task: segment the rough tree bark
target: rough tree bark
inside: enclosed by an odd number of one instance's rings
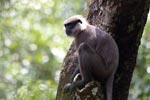
[[[140,41],[144,27],[146,22],[147,16],[149,9],[150,4],[150,0],[89,0],[88,5],[87,17],[90,23],[97,26],[103,30],[107,31],[107,32],[113,36],[117,43],[119,48],[120,57],[119,66],[115,75],[115,79],[113,89],[113,100],[127,100],[129,91],[130,84],[132,77],[133,71],[135,67],[138,48],[140,44]],[[70,81],[70,77],[78,63],[77,60],[76,50],[74,44],[73,42],[64,60],[63,67],[64,69],[61,71],[59,84],[57,94],[56,100],[73,100],[73,98],[76,98],[76,100],[105,100],[104,87],[103,89],[104,86],[99,84],[98,82],[90,82],[85,88],[80,91],[78,90],[75,92],[71,94],[70,93],[66,94],[63,93],[63,89],[64,85]]]

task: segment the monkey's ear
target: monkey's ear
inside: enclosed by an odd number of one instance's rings
[[[80,19],[78,20],[76,21],[82,24],[82,21]]]

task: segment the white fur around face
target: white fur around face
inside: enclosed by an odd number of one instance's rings
[[[66,24],[78,19],[82,20],[83,19],[85,18],[81,15],[75,15],[71,17],[70,17],[64,21],[64,24]]]
[[[85,30],[87,27],[88,26],[84,23],[81,23],[80,25],[81,31]]]
[[[79,22],[72,30],[72,34],[73,36],[77,36],[78,34],[78,32],[79,34],[81,30],[81,26]]]

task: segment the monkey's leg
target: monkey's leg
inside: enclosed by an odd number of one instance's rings
[[[76,75],[80,72],[79,69],[79,65],[75,68],[75,72],[74,70],[72,77],[71,75],[71,83],[66,83],[68,84],[65,84],[64,88],[64,92],[69,92],[70,91],[70,87],[72,82],[73,82]]]
[[[73,82],[75,76],[79,73],[80,73],[79,68],[79,64],[75,69],[75,70],[72,75],[71,78],[71,82]]]
[[[81,74],[82,80],[78,81],[72,82],[72,84],[69,84],[65,85],[64,90],[64,91],[68,92],[70,91],[71,93],[74,89],[75,91],[75,88],[83,88],[88,82],[92,81],[93,77],[92,79],[92,74],[91,65],[92,67],[91,57],[94,53],[92,49],[86,44],[82,43],[79,47],[78,51],[79,55],[79,59],[78,57],[79,63],[79,70]]]
[[[91,48],[86,44],[82,43],[79,47],[78,51],[79,55],[79,59],[78,57],[79,61],[79,65],[81,65],[79,67],[82,78],[82,80],[74,82],[71,84],[70,89],[71,91],[78,87],[79,88],[83,88],[88,82],[92,81],[93,77],[92,79],[92,72],[91,68],[92,64],[91,59],[91,55],[93,55],[94,51],[93,53],[93,49],[92,51]]]
[[[87,67],[87,69],[84,69],[81,67],[80,69],[81,74],[82,78],[82,80],[73,82],[72,83],[70,86],[70,91],[72,91],[76,89],[74,88],[79,88],[79,89],[83,88],[86,84],[92,80],[92,76],[90,71],[88,67],[90,66],[86,66],[84,67]],[[83,62],[80,62],[80,63],[82,67],[84,65],[81,64]],[[85,61],[85,63],[86,63],[86,62]]]
[[[71,84],[69,83],[64,86],[64,92],[71,92],[75,90],[75,88],[80,88],[80,89],[84,87],[86,83],[87,83],[92,80],[91,79],[90,76],[91,78],[90,73],[90,72],[85,70],[85,72],[83,71],[84,72],[79,71],[83,74],[81,74],[82,78],[82,80],[73,82]],[[88,69],[88,68],[87,67],[87,69]],[[78,69],[77,70],[78,72]]]

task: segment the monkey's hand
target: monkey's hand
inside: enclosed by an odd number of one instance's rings
[[[70,89],[71,83],[67,83],[64,87],[64,92],[66,93],[70,92]]]

